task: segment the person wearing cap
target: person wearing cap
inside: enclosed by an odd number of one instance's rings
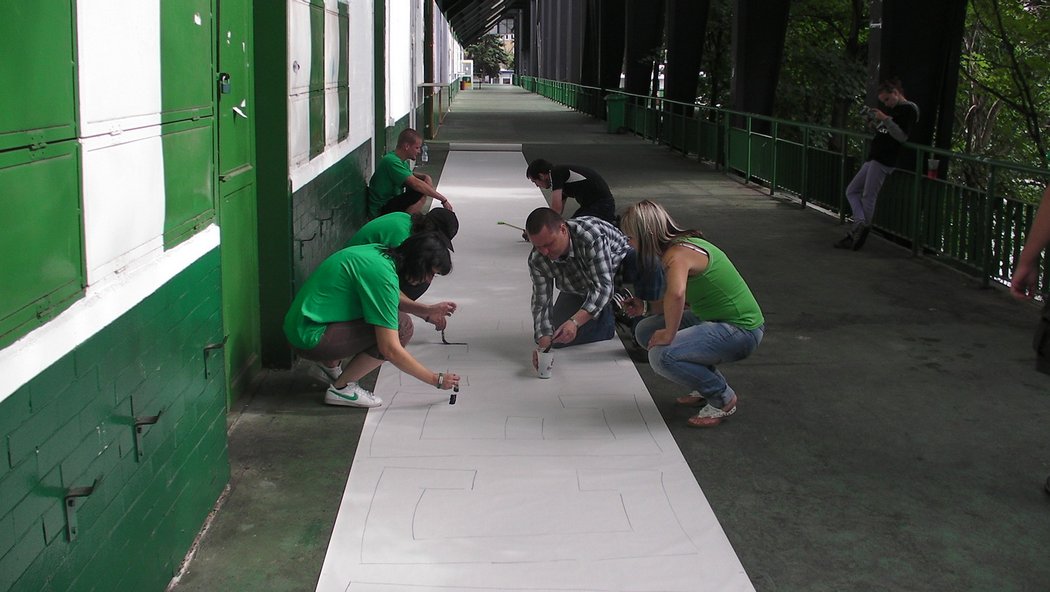
[[[387,360],[403,372],[440,389],[451,389],[459,385],[459,376],[450,372],[432,372],[404,349],[413,335],[413,325],[407,314],[399,309],[400,285],[430,282],[435,274],[445,275],[453,269],[446,241],[433,232],[424,232],[409,237],[393,248],[377,244],[359,245],[340,250],[325,259],[309,277],[297,294],[284,319],[283,330],[290,344],[301,357],[319,363],[332,382],[325,395],[324,402],[329,405],[375,407],[383,404],[381,399],[359,385],[358,381]]]
[[[446,242],[449,250],[453,251],[451,240],[458,233],[459,225],[457,216],[450,210],[442,208],[433,208],[428,213],[394,212],[382,215],[364,224],[345,244],[343,248],[365,244],[381,244],[391,247],[398,246],[411,235],[429,231],[438,232]]]
[[[408,237],[424,233],[432,233],[441,240],[449,251],[454,251],[452,240],[458,232],[459,225],[457,216],[451,211],[443,208],[433,208],[426,215],[395,212],[380,216],[364,224],[347,243],[344,248],[370,244],[379,244],[391,248],[400,246]],[[457,307],[456,303],[451,301],[443,301],[428,305],[416,301],[430,288],[431,281],[427,280],[414,283],[402,282],[400,288],[399,310],[418,317],[431,324],[439,331],[444,330],[447,325],[447,318],[455,312]],[[326,372],[332,367],[319,363]]]
[[[454,251],[452,240],[458,232],[459,225],[457,216],[450,210],[442,208],[433,208],[426,214],[411,214],[407,212],[394,212],[377,217],[363,225],[345,245],[343,248],[366,244],[380,244],[390,247],[399,246],[408,236],[424,232],[436,232],[444,241],[449,251]],[[429,287],[429,283],[413,286],[402,286],[402,291],[411,300],[417,300]]]
[[[409,162],[417,160],[421,152],[423,141],[421,136],[415,129],[407,128],[399,134],[395,149],[384,155],[379,161],[369,182],[368,193],[368,216],[372,218],[395,211],[408,211],[421,202],[424,197],[431,197],[440,202],[444,208],[451,210],[452,206],[449,200],[435,189],[430,175],[413,172]]]

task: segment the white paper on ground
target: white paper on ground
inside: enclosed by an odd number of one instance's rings
[[[440,391],[385,364],[375,389],[385,405],[369,410],[318,584],[317,591],[377,592],[522,591],[746,591],[754,588],[619,340],[560,349],[552,378],[539,380],[530,362],[534,344],[530,310],[531,288],[526,259],[531,249],[516,230],[497,221],[521,227],[532,209],[545,205],[540,192],[524,176],[527,164],[519,152],[451,151],[442,173],[440,189],[451,201],[460,221],[451,275],[436,278],[422,302],[453,300],[459,305],[446,330],[447,340],[468,345],[444,345],[434,328],[418,320],[409,351],[431,370],[454,372],[463,376],[456,406],[447,404],[450,391]]]

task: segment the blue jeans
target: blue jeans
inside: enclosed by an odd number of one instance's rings
[[[678,332],[670,345],[651,347],[648,354],[651,367],[659,375],[678,384],[697,390],[713,407],[722,408],[736,394],[715,365],[741,360],[749,356],[758,346],[764,334],[764,325],[750,331],[730,323],[700,321],[691,311],[685,311]],[[638,324],[635,333],[637,342],[648,349],[649,340],[656,331],[665,327],[664,315],[656,315],[646,318]]]
[[[554,344],[555,349],[611,339],[615,334],[615,321],[612,309],[612,304],[610,301],[599,313],[597,317],[579,327],[576,338],[571,342],[567,344],[562,343]],[[579,311],[585,300],[584,296],[563,292],[556,299],[551,315],[552,324],[555,330],[569,319],[575,312]]]

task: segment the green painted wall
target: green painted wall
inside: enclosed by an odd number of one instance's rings
[[[325,10],[323,2],[316,2],[310,5],[311,37],[311,63],[309,89],[309,153],[311,159],[323,153],[325,148]]]
[[[26,333],[53,319],[83,294],[84,282],[81,214],[80,155],[79,144],[71,140],[44,146],[35,150],[29,148],[0,151],[0,208],[8,220],[18,220],[16,224],[6,224],[0,235],[0,303],[0,348],[9,345]]]
[[[284,316],[298,286],[323,259],[339,248],[365,220],[367,171],[371,170],[371,141],[365,143],[292,194],[289,179],[287,48],[285,43],[257,43],[255,47],[256,128],[268,130],[265,134],[257,134],[256,149],[258,192],[260,283],[260,332],[263,366],[282,368],[291,366],[292,354],[281,329]],[[286,40],[289,14],[286,2],[256,3],[253,7],[254,38]],[[324,146],[323,78],[311,79],[310,156],[320,155]],[[324,3],[314,1],[311,5],[311,27],[314,38],[311,51],[312,73],[323,73],[323,22],[315,20]],[[340,5],[339,49],[348,52],[350,26],[347,6]],[[349,137],[349,111],[339,113],[339,140]],[[341,59],[338,74],[341,86],[349,81],[349,64]],[[349,109],[349,91],[340,90],[340,100]],[[377,2],[376,12],[380,11],[383,2]],[[321,102],[314,104],[315,93]]]
[[[259,320],[259,260],[255,157],[254,152],[254,66],[251,0],[221,0],[218,30],[226,32],[226,40],[220,39],[218,45],[218,71],[228,76],[229,85],[217,92],[218,196],[218,218],[221,232],[223,319],[227,342],[225,350],[228,407],[232,408],[236,400],[248,391],[261,366]]]
[[[386,112],[386,0],[374,0],[374,8],[373,12],[374,20],[373,78],[374,84],[374,129],[375,153],[377,157],[394,148],[389,144],[380,144],[385,141]]]
[[[5,56],[6,67],[0,69],[0,87],[18,91],[0,93],[0,150],[72,138],[76,136],[76,108],[74,48],[74,18],[71,2],[28,2],[6,6],[0,24],[0,55]]]
[[[293,298],[292,259],[292,210],[290,206],[288,119],[287,44],[288,18],[286,2],[258,2],[253,5],[256,126],[258,130],[267,130],[256,134],[255,146],[257,171],[258,230],[260,268],[259,272],[260,332],[263,365],[271,367],[289,367],[292,357],[281,329],[283,317]]]
[[[217,174],[214,117],[209,116],[198,120],[173,122],[162,125],[161,139],[164,163],[165,209],[164,234],[165,249],[169,249],[196,234],[212,223],[215,217],[215,199]]]
[[[1,349],[56,316],[81,296],[85,280],[80,202],[81,154],[76,139],[76,75],[73,8],[70,2],[31,2],[6,11],[0,22],[0,56],[17,56],[18,67],[0,67],[0,87],[18,91],[0,93],[0,208],[6,219],[18,222],[6,225],[0,233],[0,343]]]
[[[228,479],[223,361],[221,351],[205,352],[205,346],[222,340],[219,253],[216,248],[124,315],[0,403],[0,577],[0,589],[33,590],[161,591],[175,572]],[[63,500],[68,488],[89,486],[99,478],[92,494],[78,499],[76,514],[78,532],[72,543],[68,538]],[[142,428],[141,449],[136,444],[134,418],[160,414],[156,423]]]
[[[292,215],[294,240],[293,249],[294,284],[297,289],[315,268],[327,257],[344,246],[346,242],[366,220],[367,201],[365,173],[371,169],[370,156],[370,143],[364,143],[343,159],[294,193],[292,197]]]

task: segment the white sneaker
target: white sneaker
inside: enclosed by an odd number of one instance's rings
[[[333,367],[326,366],[323,362],[315,362],[318,367],[328,376],[331,381],[337,381],[343,370],[340,364]]]
[[[331,405],[361,407],[376,407],[382,405],[382,400],[371,392],[361,387],[355,382],[350,382],[340,390],[333,385],[328,388],[325,396],[324,403]]]
[[[692,390],[689,394],[676,398],[675,402],[680,405],[687,406],[695,406],[702,407],[707,405],[706,399],[696,390]]]

